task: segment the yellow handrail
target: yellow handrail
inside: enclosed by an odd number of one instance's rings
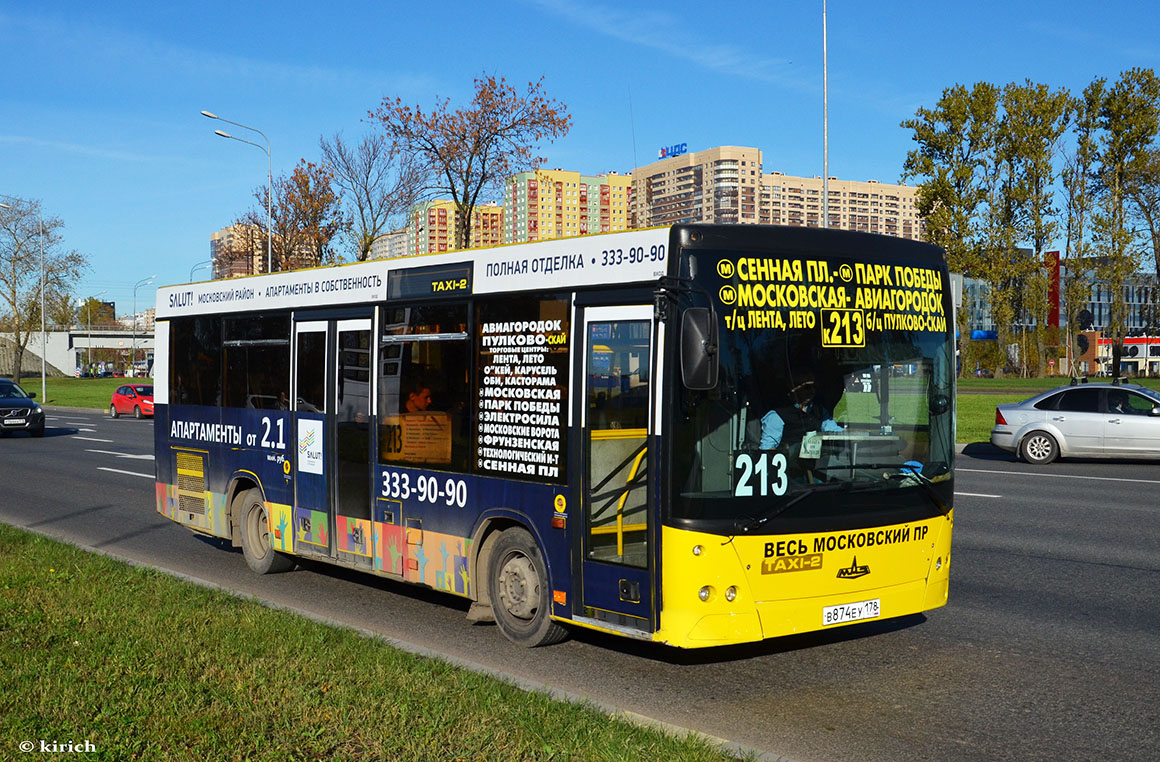
[[[616,517],[617,535],[617,556],[623,558],[624,553],[623,549],[624,537],[623,510],[627,500],[629,490],[628,487],[633,481],[640,465],[647,452],[647,447],[644,447],[637,455],[626,480],[626,488],[618,502]]]

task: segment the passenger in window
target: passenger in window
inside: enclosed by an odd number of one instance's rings
[[[430,385],[421,380],[415,382],[408,393],[404,403],[405,412],[422,412],[427,410],[432,403],[432,398]]]
[[[1108,408],[1111,413],[1125,414],[1129,414],[1133,412],[1129,405],[1128,396],[1126,392],[1116,390],[1108,392]]]

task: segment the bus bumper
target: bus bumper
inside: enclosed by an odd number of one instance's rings
[[[911,615],[943,606],[948,600],[952,513],[947,516],[895,527],[805,535],[778,535],[730,538],[663,527],[663,608],[655,640],[686,649],[736,644]]]

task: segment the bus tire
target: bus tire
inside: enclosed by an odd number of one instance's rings
[[[488,563],[488,591],[496,623],[503,635],[513,643],[529,648],[557,643],[567,636],[565,628],[550,618],[551,598],[543,557],[537,544],[530,534],[522,528],[512,528],[502,532],[495,542]]]
[[[270,538],[266,505],[260,490],[253,488],[240,493],[235,499],[234,508],[237,513],[241,536],[241,544],[247,565],[258,574],[280,573],[290,571],[296,563],[293,558],[276,551],[270,546]]]

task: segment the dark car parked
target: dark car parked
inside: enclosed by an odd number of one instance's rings
[[[26,431],[35,437],[43,437],[45,430],[45,414],[40,405],[34,401],[35,393],[27,393],[15,382],[5,379],[0,379],[0,436],[12,431]]]

